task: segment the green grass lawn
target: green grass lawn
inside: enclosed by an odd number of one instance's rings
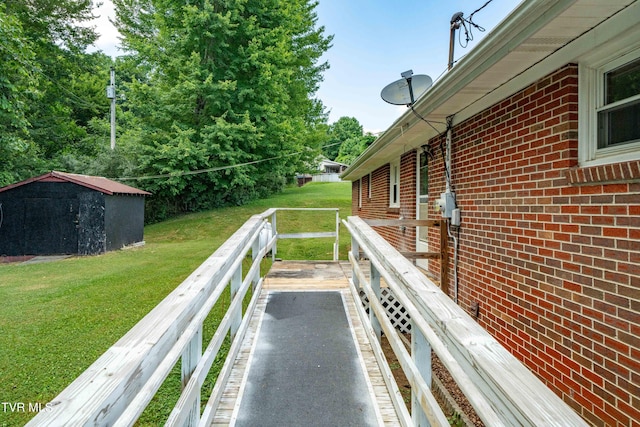
[[[45,404],[50,401],[178,285],[220,245],[251,216],[272,207],[339,207],[341,219],[351,214],[351,188],[349,183],[317,183],[298,188],[290,188],[278,195],[243,206],[187,215],[145,227],[145,247],[112,252],[100,256],[80,257],[42,264],[0,264],[0,402],[15,404],[24,402],[26,411],[12,412],[10,405],[0,404],[0,426],[20,426],[36,414],[28,412],[28,404]],[[295,212],[283,212],[278,215],[277,231],[284,232],[334,230],[336,217],[331,213],[314,214]],[[285,259],[332,259],[332,239],[314,239],[303,241],[281,241],[278,245],[278,257]],[[162,397],[153,402],[155,415],[145,414],[140,425],[155,425],[159,420],[155,417],[171,409],[165,401],[177,398],[174,391],[162,392]],[[340,258],[345,259],[349,238],[345,229],[341,227]],[[210,316],[213,325],[222,316],[223,306]]]

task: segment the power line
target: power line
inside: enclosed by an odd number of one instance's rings
[[[152,175],[136,177],[131,177],[113,178],[111,179],[122,181],[139,180],[143,180],[165,178],[193,175],[231,169],[250,165],[283,158],[304,153],[302,152],[297,152],[280,156],[272,157],[239,164],[224,166],[210,168],[190,171],[182,171],[165,174]]]
[[[473,17],[476,13],[480,11],[490,4],[494,0],[488,0],[480,7],[471,13],[468,18],[465,18],[461,12],[457,18],[457,22],[464,28],[465,38],[464,43],[462,40],[462,32],[459,33],[459,43],[461,47],[466,48],[469,42],[474,40],[473,29],[474,28],[481,32],[486,31],[485,28],[473,22]]]
[[[268,158],[238,164],[188,171],[182,171],[165,174],[151,175],[136,177],[132,177],[110,178],[119,181],[127,181],[142,180],[166,178],[193,175],[231,169],[265,162],[284,158],[302,154],[305,152],[304,151],[296,152]],[[324,148],[340,144],[343,142],[338,142],[337,143],[327,144],[319,148]]]
[[[489,4],[494,0],[488,0],[484,5],[477,9],[469,15],[469,21],[471,21],[473,17],[474,14],[480,11],[485,8],[488,4]]]

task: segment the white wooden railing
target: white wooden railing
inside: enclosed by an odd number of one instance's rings
[[[385,378],[403,425],[449,426],[448,421],[430,391],[431,377],[431,353],[432,349],[449,371],[486,426],[586,426],[585,422],[567,405],[481,327],[406,258],[398,252],[363,220],[357,217],[349,217],[344,223],[352,237],[352,247],[349,256],[353,270],[351,289],[355,299],[361,287],[365,292],[371,304],[368,315],[361,308],[360,313],[380,364],[385,371]],[[381,276],[411,317],[411,351],[407,351],[380,302],[380,282]],[[410,416],[378,344],[382,331],[386,335],[411,386],[412,400]],[[370,272],[366,275],[360,266],[360,253],[370,260]]]
[[[334,238],[333,247],[333,260],[338,261],[339,243],[339,230],[340,226],[339,209],[335,208],[272,208],[263,213],[263,217],[271,217],[271,223],[275,231],[276,228],[276,213],[279,211],[318,211],[335,212],[335,231],[317,231],[313,232],[291,233],[285,234],[277,233],[278,240],[285,239],[297,239],[320,238]],[[277,245],[273,251],[273,258],[275,261],[275,255],[277,251]]]
[[[211,423],[264,281],[260,271],[261,260],[270,250],[275,254],[278,237],[294,238],[302,235],[280,235],[276,229],[278,209],[271,209],[262,214],[253,216],[180,285],[49,404],[28,425],[33,426],[101,425],[128,426],[134,424],[177,363],[181,366],[182,392],[166,423],[170,426],[195,425],[207,426]],[[356,299],[361,286],[371,302],[370,316],[359,306],[360,315],[369,320],[367,330],[395,401],[397,411],[404,425],[449,425],[430,392],[431,376],[430,360],[432,348],[452,375],[485,424],[493,426],[582,426],[586,425],[566,404],[546,387],[436,286],[360,218],[350,217],[344,224],[352,235],[352,250],[349,255],[353,268],[351,289]],[[405,348],[379,302],[381,276],[410,315],[412,324],[412,343],[410,353]],[[412,412],[410,416],[378,344],[382,330],[389,340],[412,387]],[[229,308],[203,352],[203,322],[228,286],[231,293]],[[200,401],[202,385],[227,335],[233,337],[227,357],[203,410]],[[360,252],[370,260],[371,270],[367,278],[358,263]],[[243,314],[242,303],[250,288],[254,291],[248,307]],[[243,273],[243,261],[251,253],[252,262],[247,271]],[[305,237],[331,237],[324,233],[302,233]],[[334,258],[337,252],[337,228]]]
[[[336,211],[336,231],[298,234],[278,234],[276,227],[278,211],[291,209],[270,209],[262,214],[253,216],[170,294],[72,383],[47,405],[47,409],[30,421],[29,426],[79,426],[90,425],[129,426],[135,423],[177,363],[181,360],[182,392],[165,425],[170,426],[197,425],[209,426],[213,418],[225,385],[257,301],[263,282],[260,271],[261,260],[271,250],[275,257],[277,239],[285,238],[335,237],[333,259],[337,259],[339,217],[337,209],[304,209],[308,211],[319,210]],[[230,334],[232,341],[225,363],[203,411],[201,411],[201,388],[225,339]],[[231,296],[229,307],[203,352],[203,323],[228,286]],[[243,315],[242,303],[250,288],[254,291],[249,305]],[[252,261],[249,269],[243,274],[243,261],[251,253]]]

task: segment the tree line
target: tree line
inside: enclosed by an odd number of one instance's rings
[[[147,201],[150,219],[157,220],[179,213],[241,203],[281,190],[297,173],[310,171],[321,152],[330,159],[350,163],[374,138],[364,135],[356,119],[346,117],[329,126],[325,106],[315,95],[328,64],[321,56],[331,47],[332,38],[317,21],[315,0],[114,0],[116,15],[114,23],[120,32],[123,55],[113,59],[100,52],[87,53],[99,34],[89,25],[96,4],[91,0],[6,0],[0,7],[0,187],[53,170],[110,177],[154,193]],[[114,151],[110,146],[109,100],[105,93],[111,67],[115,67],[117,78],[117,142]]]

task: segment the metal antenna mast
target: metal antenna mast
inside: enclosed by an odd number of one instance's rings
[[[450,47],[449,52],[448,71],[453,67],[454,57],[455,34],[456,30],[460,28],[460,23],[463,18],[463,12],[456,12],[452,17],[450,23]]]

